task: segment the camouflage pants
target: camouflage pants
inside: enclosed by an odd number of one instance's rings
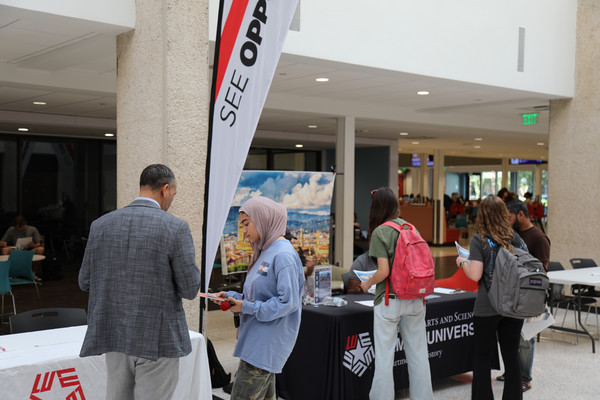
[[[231,400],[276,400],[275,381],[275,374],[253,366],[245,361],[240,360],[240,362],[231,394]]]

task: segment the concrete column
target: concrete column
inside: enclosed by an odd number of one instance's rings
[[[144,167],[153,163],[163,163],[173,170],[178,183],[177,195],[169,212],[188,222],[194,239],[197,265],[201,262],[202,225],[209,101],[208,52],[208,0],[160,0],[152,1],[136,0],[136,29],[117,37],[117,207],[124,207],[139,194],[139,176]],[[199,301],[184,301],[188,325],[193,330],[198,330]]]
[[[534,179],[535,183],[534,184],[535,190],[533,200],[534,198],[534,201],[537,196],[541,196],[542,192],[542,170],[539,166],[535,165],[534,166]]]
[[[509,176],[508,178],[509,173],[508,171],[509,159],[507,158],[502,158],[502,187],[497,189],[496,194],[501,188],[505,188],[509,189],[510,192],[512,188],[509,188]]]
[[[353,260],[353,245],[354,241],[353,230],[354,198],[355,154],[355,117],[339,117],[337,121],[336,156],[336,172],[335,195],[336,200],[335,231],[335,246],[334,263],[347,270],[349,270]]]
[[[428,154],[420,154],[420,160],[419,183],[419,190],[418,194],[420,194],[422,199],[428,195],[427,186],[428,188],[428,166],[427,168]]]
[[[600,212],[598,206],[600,174],[600,136],[597,131],[600,124],[600,93],[598,89],[600,85],[600,32],[598,25],[600,18],[600,8],[595,0],[578,0],[575,60],[575,92],[572,100],[555,100],[550,102],[548,212],[548,235],[551,240],[551,261],[559,261],[566,267],[570,267],[569,258],[592,258],[600,264],[600,247],[597,242],[600,235]]]
[[[446,174],[444,168],[445,163],[443,151],[437,149],[434,153],[433,182],[433,192],[432,196],[433,200],[434,223],[433,232],[433,244],[443,244],[445,228],[444,217],[445,210],[443,206],[443,199],[444,195]]]
[[[398,150],[398,141],[396,140],[390,142],[389,151],[389,182],[388,186],[396,193],[398,194],[399,189],[398,184],[398,170],[399,166],[398,165],[399,161]]]

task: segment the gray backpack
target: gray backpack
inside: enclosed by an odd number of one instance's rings
[[[549,287],[549,280],[541,262],[525,250],[516,247],[514,254],[507,249],[494,246],[491,257],[497,253],[493,267],[491,284],[489,288],[489,296],[492,307],[502,316],[514,318],[526,318],[538,315],[545,311],[546,294]]]

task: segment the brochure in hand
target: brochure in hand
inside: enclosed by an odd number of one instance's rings
[[[355,270],[354,272],[362,283],[369,280],[373,275],[376,271],[377,270],[367,271],[361,271]]]
[[[357,276],[361,282],[363,282],[367,281],[373,276],[376,271],[377,270],[367,271],[361,271],[355,270],[354,272]],[[376,285],[373,285],[369,288],[368,293],[375,294]]]
[[[459,256],[467,259],[469,258],[469,254],[470,254],[469,250],[466,249],[459,245],[459,244],[456,240],[455,243]]]
[[[223,298],[211,293],[208,293],[198,292],[198,296],[204,297],[211,300],[218,301],[224,301],[228,299],[224,298]]]

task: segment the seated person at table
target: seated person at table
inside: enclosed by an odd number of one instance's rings
[[[25,249],[32,250],[37,254],[44,254],[44,248],[41,244],[41,236],[36,228],[32,226],[28,226],[25,218],[21,215],[16,217],[14,226],[10,227],[6,232],[0,241],[0,247],[2,247],[2,255],[8,255],[14,248],[9,246],[15,246],[18,239],[30,237],[33,240],[25,246]]]
[[[363,293],[358,276],[354,272],[355,270],[360,271],[372,271],[377,270],[377,266],[369,255],[368,251],[356,258],[351,267],[350,271],[343,274],[344,288],[346,293],[351,294]]]

